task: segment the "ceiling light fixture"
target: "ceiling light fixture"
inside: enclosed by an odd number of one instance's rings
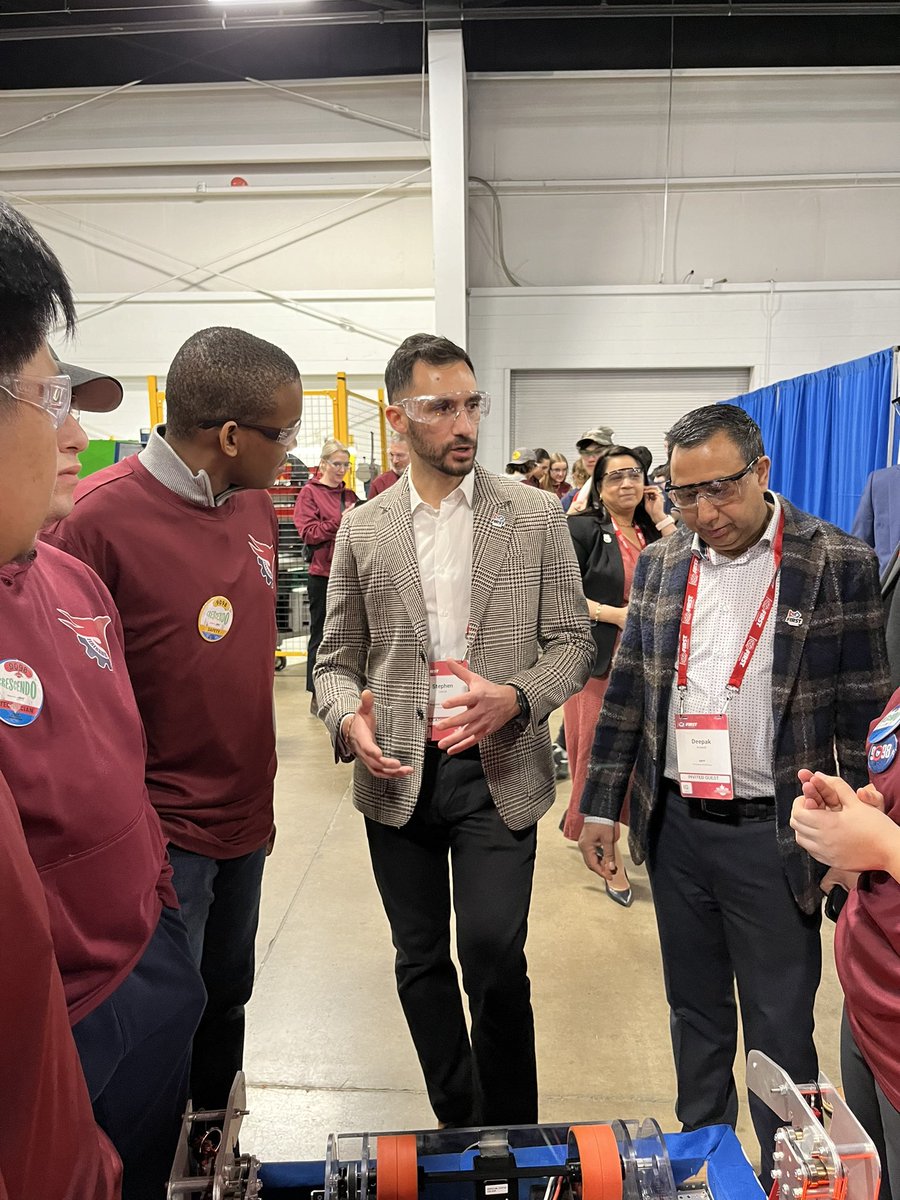
[[[258,7],[267,6],[272,8],[281,7],[285,5],[292,4],[308,3],[308,0],[209,0],[210,4],[216,6],[247,7]]]

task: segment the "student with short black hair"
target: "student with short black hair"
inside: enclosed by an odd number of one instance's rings
[[[200,966],[209,999],[192,1048],[191,1089],[194,1108],[224,1108],[234,1074],[242,1065],[245,1005],[252,991],[261,881],[267,847],[274,836],[273,788],[276,765],[272,701],[275,643],[276,518],[267,492],[295,441],[301,418],[302,390],[297,366],[281,349],[240,329],[210,328],[191,336],[176,354],[167,378],[167,424],[154,431],[145,450],[83,480],[76,490],[74,512],[51,531],[53,541],[93,566],[113,593],[124,623],[128,667],[148,738],[147,785],[169,843],[175,884],[196,965]]]

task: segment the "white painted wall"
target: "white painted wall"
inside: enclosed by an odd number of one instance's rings
[[[296,358],[308,386],[333,386],[336,371],[346,371],[351,386],[364,392],[378,386],[390,351],[409,331],[432,328],[431,219],[427,147],[419,134],[424,101],[420,78],[285,84],[285,89],[310,96],[312,105],[278,91],[249,84],[138,88],[107,94],[89,90],[5,93],[0,144],[0,188],[29,217],[57,251],[79,296],[80,326],[75,346],[57,346],[60,353],[119,376],[126,386],[126,400],[116,413],[84,417],[91,435],[134,438],[149,421],[146,374],[163,376],[182,340],[198,329],[215,324],[238,325],[281,345]],[[232,188],[229,181],[239,174],[249,186]],[[341,105],[357,114],[335,111],[322,105]]]
[[[900,242],[894,235],[900,177],[900,71],[886,68],[873,71],[823,71],[677,72],[673,80],[668,223],[662,282],[679,283],[693,270],[695,279],[726,277],[730,282],[890,279],[900,278]],[[660,282],[669,89],[667,72],[623,74],[472,78],[470,82],[471,173],[493,182],[502,195],[506,257],[512,272],[534,287]],[[490,202],[482,190],[474,201],[469,276],[473,287],[506,284],[497,262],[496,232]]]
[[[494,211],[480,188],[470,198],[470,345],[482,383],[500,398],[482,434],[485,460],[499,467],[509,448],[507,373],[515,368],[750,366],[755,386],[900,342],[900,242],[895,233],[900,158],[900,71],[676,72],[672,92],[671,177],[665,257],[661,254],[668,84],[665,74],[468,78],[470,171],[493,182],[501,195],[507,260],[530,288],[509,287],[498,266]],[[0,144],[0,188],[27,212],[61,254],[80,296],[83,321],[75,354],[126,377],[130,398],[118,415],[91,419],[91,429],[131,437],[146,421],[145,374],[161,374],[183,337],[207,324],[237,324],[282,344],[296,356],[308,381],[327,381],[341,368],[361,387],[376,385],[392,347],[411,331],[434,327],[431,209],[420,78],[287,83],[288,88],[391,124],[373,124],[249,84],[138,89],[94,100],[95,92],[5,93]],[[729,281],[708,292],[695,283],[707,277]],[[249,188],[228,187],[235,173],[248,179]],[[679,285],[691,270],[695,286]]]
[[[814,285],[723,285],[708,293],[699,286],[575,289],[485,289],[472,292],[470,314],[470,345],[481,385],[499,400],[483,429],[484,459],[499,469],[509,448],[509,372],[514,369],[645,368],[734,366],[752,368],[751,388],[871,353],[900,342],[900,281]],[[571,457],[574,447],[554,445],[553,412],[549,412],[545,445]]]

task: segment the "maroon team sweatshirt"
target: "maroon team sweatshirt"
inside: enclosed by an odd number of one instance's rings
[[[118,1200],[121,1194],[121,1166],[113,1146],[95,1124],[85,1080],[70,1029],[62,983],[56,961],[46,899],[26,842],[14,799],[0,775],[0,980],[0,1088],[5,1099],[0,1108],[0,1196],[62,1200]]]
[[[181,498],[148,472],[136,455],[80,481],[72,514],[44,535],[90,565],[106,583],[122,616],[127,664],[148,740],[147,785],[167,838],[179,848],[217,858],[235,858],[265,845],[273,826],[273,784],[276,766],[273,703],[275,628],[276,520],[271,500],[265,491],[237,491],[218,507],[202,507]]]
[[[390,469],[373,480],[368,493],[368,499],[373,499],[399,481],[400,475],[392,469]]]
[[[344,513],[359,502],[359,498],[343,484],[338,488],[332,488],[315,479],[310,479],[301,490],[294,508],[293,519],[303,541],[314,550],[308,571],[312,575],[326,577],[330,575],[336,535]]]
[[[56,953],[72,1024],[85,1017],[113,992],[141,956],[158,922],[162,904],[177,906],[159,820],[150,805],[144,781],[145,741],[125,661],[120,622],[106,587],[83,563],[43,543],[28,562],[0,566],[0,767],[16,800],[29,850],[43,883]]]

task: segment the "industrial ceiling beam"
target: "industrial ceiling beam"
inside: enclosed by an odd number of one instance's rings
[[[719,0],[719,2],[594,4],[588,6],[568,5],[556,6],[462,7],[462,23],[480,21],[621,18],[726,17],[900,16],[900,0],[813,0],[809,3],[748,2],[744,0]],[[93,37],[114,37],[169,33],[238,31],[251,29],[410,23],[421,24],[421,9],[372,9],[289,14],[284,13],[241,15],[229,13],[208,17],[128,22],[32,27],[3,26],[0,15],[0,41],[33,41]]]

